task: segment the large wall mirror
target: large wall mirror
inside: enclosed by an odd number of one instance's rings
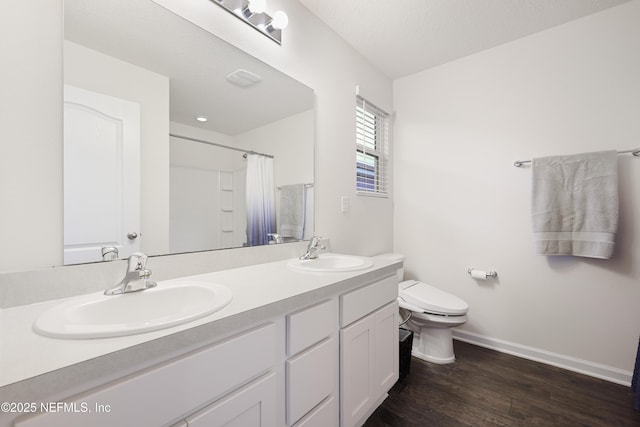
[[[64,264],[101,261],[127,257],[132,252],[141,251],[153,255],[217,249],[300,240],[313,235],[314,93],[311,89],[149,0],[65,0],[64,28],[65,230]],[[271,200],[275,228],[265,240],[251,235],[254,205],[263,202],[261,193]]]

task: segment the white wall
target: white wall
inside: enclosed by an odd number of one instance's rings
[[[640,211],[640,160],[629,155],[620,155],[620,224],[613,260],[535,256],[533,251],[530,213],[531,168],[515,168],[512,162],[536,157],[612,149],[627,149],[640,146],[640,1],[636,1],[395,81],[394,85],[395,127],[395,250],[407,255],[408,276],[442,287],[466,300],[470,304],[469,321],[462,329],[461,335],[501,348],[549,360],[559,357],[557,362],[625,382],[630,378],[640,327],[640,235],[637,216]],[[469,277],[466,268],[495,269],[499,275],[497,281],[477,282]]]
[[[140,219],[142,236],[141,251],[150,254],[164,254],[169,253],[169,78],[69,41],[64,41],[64,82],[72,85],[97,92],[140,103],[141,187]]]
[[[229,15],[226,11],[207,0],[196,0],[189,2],[178,0],[154,0],[155,2],[173,10],[221,38],[235,45],[261,60],[281,70],[315,90],[316,96],[316,127],[315,170],[316,234],[331,238],[332,251],[369,255],[392,250],[393,203],[391,199],[356,196],[354,162],[355,128],[354,120],[355,86],[359,84],[362,92],[375,104],[391,112],[392,86],[390,80],[366,62],[355,51],[296,0],[270,0],[267,12],[285,10],[289,17],[289,25],[283,32],[283,41],[281,46]],[[351,196],[351,211],[344,214],[340,212],[340,199],[342,195]]]
[[[171,253],[185,252],[229,247],[233,246],[233,235],[221,232],[223,225],[233,226],[233,216],[238,212],[221,212],[223,206],[228,207],[233,205],[233,198],[236,188],[232,193],[222,192],[220,183],[221,173],[233,174],[234,158],[241,158],[241,153],[224,148],[200,143],[179,138],[170,137],[171,150],[170,159],[171,164],[170,189],[170,245]],[[171,122],[171,133],[233,147],[233,137],[220,133],[178,123]],[[241,232],[244,234],[244,226]]]
[[[0,1],[0,53],[3,65],[0,69],[0,81],[4,82],[0,99],[0,128],[2,132],[0,143],[0,242],[0,271],[19,270],[34,266],[61,265],[63,256],[62,204],[62,0],[57,0],[24,1]],[[43,241],[51,244],[42,245]]]
[[[196,142],[174,137],[170,137],[170,164],[175,165],[205,169],[229,169],[229,166],[236,157],[241,158],[242,153],[236,152],[219,147]],[[175,122],[170,122],[170,130],[172,134],[208,141],[217,144],[228,146],[234,146],[233,136]]]
[[[312,183],[314,179],[314,165],[312,160],[314,153],[314,111],[310,110],[286,118],[234,136],[234,146],[268,154],[274,155],[274,182],[276,186],[300,183]]]

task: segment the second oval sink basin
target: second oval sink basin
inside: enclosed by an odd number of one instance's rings
[[[342,272],[362,270],[370,267],[374,264],[370,258],[356,256],[330,253],[322,253],[318,258],[305,260],[295,259],[289,261],[288,265],[292,268],[305,271],[316,272]]]
[[[34,330],[41,335],[58,338],[100,338],[130,335],[162,329],[182,324],[213,313],[227,305],[232,300],[232,292],[226,287],[199,281],[180,281],[173,283],[159,283],[158,287],[139,292],[110,296],[101,293],[77,297],[53,307],[41,315],[34,324]]]

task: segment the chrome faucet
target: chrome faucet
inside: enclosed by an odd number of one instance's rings
[[[118,258],[119,254],[118,248],[114,246],[109,246],[105,247],[101,247],[101,253],[103,261],[110,261]]]
[[[105,295],[116,295],[140,291],[157,286],[157,283],[148,281],[147,280],[152,274],[151,270],[145,267],[149,256],[142,253],[133,253],[128,259],[128,264],[127,271],[124,278],[113,288],[109,289],[104,292]]]
[[[308,245],[306,253],[302,255],[299,259],[304,260],[313,259],[317,259],[321,250],[327,249],[319,243],[324,238],[316,236],[311,238],[311,239]]]
[[[272,244],[279,244],[283,243],[283,239],[281,235],[276,233],[268,233],[267,236],[271,238],[270,239],[269,243]]]

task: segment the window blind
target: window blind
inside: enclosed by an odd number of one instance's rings
[[[390,182],[388,163],[389,153],[388,131],[389,123],[389,115],[361,97],[357,95],[356,100],[356,191],[360,194],[388,197]]]

